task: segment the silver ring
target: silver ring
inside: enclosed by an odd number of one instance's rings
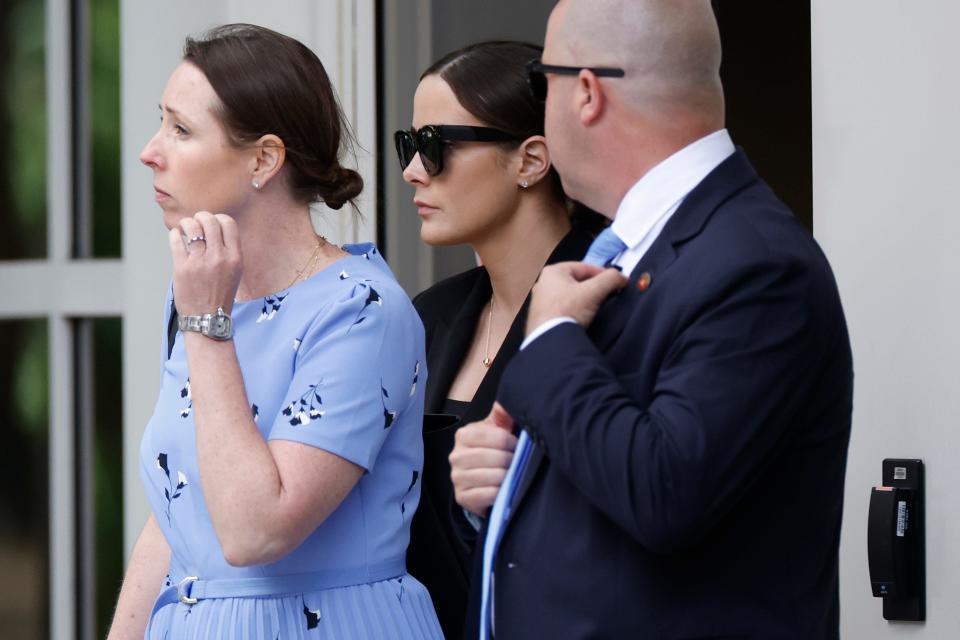
[[[202,235],[196,235],[198,236],[193,236],[188,238],[186,242],[187,247],[188,246],[194,242],[200,241],[205,242],[206,242],[206,238]]]

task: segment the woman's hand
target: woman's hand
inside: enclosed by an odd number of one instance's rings
[[[170,248],[173,261],[173,285],[176,310],[181,316],[213,313],[221,306],[227,314],[231,311],[242,273],[242,257],[239,232],[236,222],[230,216],[202,211],[191,217],[185,217],[169,233]]]

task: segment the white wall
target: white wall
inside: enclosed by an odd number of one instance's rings
[[[350,215],[348,207],[336,214],[321,206],[317,226],[331,241],[344,242],[374,239],[376,177],[374,167],[376,149],[374,61],[374,0],[286,0],[275,4],[244,0],[172,0],[156,3],[121,0],[121,81],[124,292],[123,290],[124,446],[125,537],[127,557],[149,511],[139,478],[139,445],[142,431],[153,410],[159,383],[159,342],[163,300],[170,276],[170,262],[160,212],[152,198],[152,174],[138,162],[139,151],[158,126],[157,103],[169,75],[178,64],[185,37],[226,22],[250,22],[271,28],[301,40],[318,54],[335,86],[348,121],[352,123],[358,140],[359,169],[367,185],[358,205],[365,216],[362,220]]]
[[[960,218],[955,191],[960,165],[960,72],[959,4],[954,0],[812,0],[814,232],[830,259],[838,279],[853,343],[855,374],[854,426],[850,446],[841,552],[841,632],[845,639],[922,638],[960,638],[960,510],[956,490],[960,483],[960,292]],[[880,600],[871,597],[866,555],[866,523],[870,486],[880,484],[881,460],[886,457],[916,457],[925,460],[927,488],[927,623],[889,623],[882,619]]]

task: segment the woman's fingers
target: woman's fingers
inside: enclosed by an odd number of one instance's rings
[[[235,220],[231,217],[225,214],[215,214],[215,218],[219,225],[222,236],[223,243],[228,257],[232,259],[239,260],[241,255],[241,244],[239,230]]]
[[[168,231],[168,238],[171,254],[173,258],[174,265],[178,265],[186,259],[188,254],[185,238],[182,230],[179,226]]]
[[[224,242],[220,224],[216,217],[211,213],[204,211],[200,211],[193,216],[193,220],[200,225],[204,237],[206,241],[206,250],[210,253],[213,258],[219,257],[224,251]]]
[[[186,253],[191,254],[198,251],[202,253],[206,251],[206,239],[203,227],[198,221],[191,217],[185,217],[179,221],[179,228],[184,238],[183,241]]]
[[[222,307],[229,312],[236,294],[242,271],[239,232],[234,221],[227,216],[201,211],[192,216],[181,219],[170,235],[171,252],[174,266],[173,283],[178,312],[184,315],[210,313],[218,307]]]

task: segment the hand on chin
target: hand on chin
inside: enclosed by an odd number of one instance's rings
[[[230,216],[202,211],[192,216],[181,216],[168,233],[173,266],[173,283],[175,306],[180,315],[199,315],[215,312],[219,306],[229,313],[233,304],[242,273],[242,256],[239,232],[236,223]]]

